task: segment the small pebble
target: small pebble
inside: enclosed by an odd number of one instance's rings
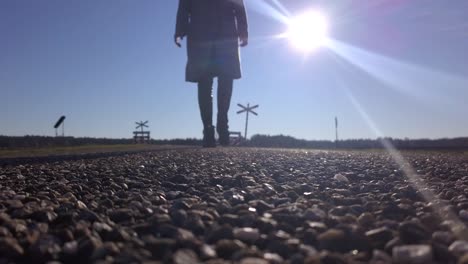
[[[458,240],[454,242],[449,246],[449,251],[454,255],[457,257],[461,257],[463,255],[468,253],[468,241]]]
[[[199,263],[199,260],[197,255],[193,250],[189,249],[180,249],[176,251],[173,256],[173,260],[174,264],[178,264],[195,263]]]
[[[393,248],[392,253],[393,261],[397,263],[406,264],[422,264],[426,263],[431,262],[433,258],[431,246],[427,245],[405,245],[403,246],[398,246]]]
[[[243,228],[235,228],[233,232],[234,238],[238,239],[245,242],[255,242],[260,236],[258,229],[247,227]]]
[[[333,178],[338,181],[340,182],[349,183],[349,181],[347,177],[345,175],[341,174],[336,174]]]

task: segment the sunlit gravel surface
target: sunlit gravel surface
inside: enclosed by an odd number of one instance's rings
[[[401,168],[384,152],[352,152],[231,148],[201,149],[196,148],[185,150],[170,150],[87,159],[68,160],[4,166],[0,168],[0,263],[84,263],[88,262],[115,263],[285,263],[468,263],[468,244],[465,230],[454,231],[450,228],[455,222],[468,223],[468,155],[461,153],[441,153],[433,152],[405,153],[405,157],[429,188],[424,192],[434,194],[432,200],[424,200],[419,189],[408,181]]]

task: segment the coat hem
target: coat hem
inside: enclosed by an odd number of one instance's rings
[[[186,82],[195,83],[197,83],[202,80],[198,79],[190,79],[186,78],[185,81]],[[234,80],[238,80],[242,78],[243,77],[230,77]],[[216,78],[220,76],[217,75],[215,76],[211,76],[212,78]]]

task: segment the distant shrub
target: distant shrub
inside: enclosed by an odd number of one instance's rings
[[[325,149],[339,148],[340,149],[379,149],[384,148],[383,143],[385,141],[389,143],[398,149],[417,150],[415,149],[454,150],[464,150],[468,149],[468,138],[436,139],[397,139],[389,138],[367,139],[355,139],[339,140],[338,142],[326,140],[309,140],[297,139],[291,136],[279,135],[269,136],[271,135],[253,135],[246,145],[254,147],[268,147],[291,148],[302,148]]]
[[[397,139],[389,138],[367,139],[357,139],[339,140],[338,142],[327,140],[311,140],[297,139],[293,137],[284,135],[253,135],[250,140],[243,142],[242,146],[259,147],[286,148],[334,149],[332,148],[345,149],[382,149],[384,139],[398,149],[417,150],[417,149],[430,150],[468,150],[468,138],[420,139]],[[71,137],[28,136],[21,137],[0,136],[0,149],[27,148],[53,147],[66,146],[101,145],[132,144],[134,143],[133,139],[92,138],[88,137],[79,138]],[[202,140],[193,138],[185,139],[166,139],[158,140],[152,139],[149,144],[164,145],[201,145]]]

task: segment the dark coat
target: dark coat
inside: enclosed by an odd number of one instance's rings
[[[187,51],[188,59],[186,69],[186,81],[193,82],[197,82],[204,77],[209,77],[222,76],[234,79],[241,79],[241,73],[239,49],[239,38],[244,39],[248,39],[248,28],[245,8],[242,0],[179,0],[175,37],[182,37],[187,36]]]

